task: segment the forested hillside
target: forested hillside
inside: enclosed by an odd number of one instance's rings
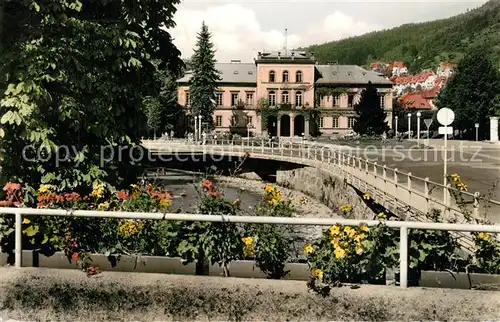
[[[500,67],[500,0],[492,0],[478,8],[451,18],[416,24],[408,24],[388,30],[374,32],[360,36],[323,44],[310,46],[307,50],[313,53],[320,63],[337,62],[341,64],[350,64],[365,65],[377,60],[388,62],[399,60],[404,61],[412,72],[427,68],[435,68],[440,61],[458,61],[467,49],[475,45],[485,45],[491,48],[491,54],[495,63]]]

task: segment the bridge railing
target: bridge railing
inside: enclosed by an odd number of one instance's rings
[[[78,210],[47,209],[29,208],[12,208],[0,207],[0,214],[8,214],[15,215],[15,268],[22,268],[22,232],[23,216],[51,216],[109,218],[130,219],[187,221],[240,223],[268,224],[283,225],[301,225],[332,226],[338,224],[344,226],[357,226],[363,224],[372,227],[379,225],[382,221],[372,220],[360,220],[342,219],[273,217],[261,216],[222,216],[199,214],[175,213],[118,212],[108,211]],[[400,230],[400,242],[399,246],[400,256],[400,287],[407,288],[408,272],[408,234],[410,229],[445,231],[468,232],[500,233],[500,225],[482,225],[438,223],[409,221],[384,221],[385,225],[391,228]]]
[[[304,160],[326,163],[327,165],[341,167],[340,171],[347,175],[349,180],[358,185],[365,186],[369,190],[373,190],[374,195],[383,197],[387,201],[391,200],[394,204],[403,203],[413,208],[426,213],[432,209],[438,209],[446,216],[451,218],[458,215],[468,215],[479,220],[481,208],[485,210],[500,206],[500,202],[495,200],[484,197],[478,192],[472,193],[454,188],[449,185],[431,181],[428,177],[424,178],[416,176],[409,172],[405,172],[361,158],[345,151],[347,147],[306,141],[299,142],[275,142],[271,140],[256,140],[251,138],[244,140],[220,140],[208,139],[204,141],[205,149],[211,146],[227,146],[230,152],[247,152],[284,157],[298,158]],[[156,141],[144,141],[145,145],[152,147],[161,147],[163,143]],[[203,142],[190,142],[184,141],[170,141],[190,145],[201,145]],[[453,201],[452,192],[462,201],[460,205]]]

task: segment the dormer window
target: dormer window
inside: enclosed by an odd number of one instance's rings
[[[238,74],[238,70],[237,72],[235,69],[234,74]]]
[[[275,73],[274,71],[270,71],[269,74],[269,81],[270,83],[274,83],[275,81]]]
[[[297,71],[295,77],[296,75],[296,79],[295,82],[297,83],[301,83],[303,82],[302,73],[301,71]]]
[[[250,75],[253,75],[253,71],[248,71],[249,76]]]
[[[284,71],[282,75],[283,79],[284,84],[285,83],[289,81],[289,76],[288,71]]]

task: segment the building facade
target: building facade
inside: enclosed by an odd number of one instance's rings
[[[300,51],[259,53],[253,64],[236,61],[229,63],[218,63],[216,67],[221,74],[220,86],[215,96],[216,109],[213,120],[216,132],[232,132],[236,127],[240,133],[259,135],[266,133],[273,136],[300,136],[312,134],[333,135],[351,132],[355,114],[353,108],[358,101],[362,90],[370,83],[377,87],[380,94],[380,103],[387,113],[387,121],[391,126],[392,114],[392,82],[376,73],[353,65],[318,65],[313,56]],[[178,103],[189,111],[189,82],[192,75],[188,72],[184,77],[178,80]]]

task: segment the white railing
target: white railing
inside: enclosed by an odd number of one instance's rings
[[[361,220],[339,219],[309,218],[273,217],[255,216],[221,216],[198,214],[162,213],[123,212],[101,211],[75,210],[40,209],[32,208],[10,208],[0,207],[0,214],[8,214],[15,215],[15,268],[22,268],[22,232],[23,216],[56,216],[79,217],[88,217],[153,220],[195,221],[210,222],[250,223],[261,224],[292,225],[303,225],[332,226],[336,224],[342,225],[357,226],[361,224],[365,224],[370,227],[379,225],[382,222],[373,220],[365,221]],[[400,233],[400,285],[403,289],[407,287],[408,274],[408,235],[409,229],[470,232],[500,233],[500,225],[482,225],[460,224],[436,223],[409,221],[385,221],[385,225],[391,228],[399,229]]]
[[[370,192],[374,200],[396,213],[402,208],[410,208],[426,214],[432,209],[440,210],[444,216],[450,218],[457,215],[463,215],[466,211],[475,218],[479,218],[482,202],[485,208],[500,207],[500,202],[494,200],[481,198],[480,192],[472,193],[462,191],[441,183],[431,181],[427,178],[416,177],[410,172],[406,173],[362,158],[346,152],[350,147],[304,141],[300,143],[291,142],[287,143],[248,139],[242,140],[237,144],[233,141],[208,139],[203,146],[200,142],[190,142],[185,140],[163,141],[157,141],[146,140],[142,142],[144,146],[154,152],[160,152],[165,151],[164,147],[177,148],[168,150],[172,152],[179,152],[184,149],[188,152],[218,152],[241,153],[248,152],[254,155],[272,156],[276,159],[296,162],[300,159],[303,164],[319,167],[341,176],[358,189],[365,192]],[[459,205],[453,201],[450,191],[454,191],[464,200],[466,205]],[[210,151],[221,146],[225,147],[225,150]],[[441,196],[435,196],[438,192]]]

